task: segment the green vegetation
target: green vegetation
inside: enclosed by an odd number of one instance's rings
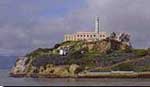
[[[150,48],[148,48],[147,51],[148,51],[148,55],[150,55]]]
[[[26,57],[32,58],[36,58],[40,56],[47,55],[53,54],[52,53],[53,49],[51,47],[50,49],[46,48],[38,48],[38,49],[34,51],[29,54],[26,55]]]
[[[112,70],[117,71],[134,71],[134,67],[135,68],[133,64],[131,63],[124,63],[120,64],[112,68]]]
[[[148,51],[144,49],[134,49],[133,52],[134,53],[138,56],[144,56],[148,54]]]
[[[150,71],[150,65],[146,66],[141,66],[135,67],[135,71],[138,72],[146,72]]]
[[[132,49],[126,45],[123,45],[122,43],[115,41],[103,40],[101,41],[92,42],[78,41],[68,41],[57,44],[52,48],[40,48],[26,55],[28,57],[33,60],[32,61],[32,64],[39,67],[40,66],[44,66],[47,68],[40,68],[40,72],[42,72],[42,70],[48,69],[53,65],[67,65],[76,64],[82,67],[88,67],[91,69],[93,68],[94,70],[92,71],[109,71],[113,70],[118,71],[135,71],[139,72],[144,71],[150,71],[150,65],[137,66],[135,63],[129,63],[130,61],[126,63],[120,63],[122,62],[133,59],[136,60],[141,57],[143,57],[149,54],[150,54],[150,49],[144,50],[146,49]],[[60,56],[59,53],[59,49],[64,47],[68,47],[69,49],[69,51],[67,55],[65,56]],[[96,67],[100,67],[102,68],[94,69],[94,68]],[[53,71],[47,70],[47,72],[51,72]],[[27,63],[31,60],[28,60]],[[116,63],[116,66],[112,66],[115,65]],[[31,69],[30,67],[29,69]]]

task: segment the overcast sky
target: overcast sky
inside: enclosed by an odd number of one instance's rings
[[[0,0],[0,55],[23,55],[34,50],[38,48],[47,47],[52,47],[55,43],[63,41],[63,35],[66,33],[71,33],[79,31],[94,31],[94,20],[95,16],[99,16],[101,19],[101,23],[102,27],[101,31],[112,32],[112,31],[119,32],[127,32],[131,33],[132,37],[132,41],[133,47],[140,48],[145,48],[150,47],[150,0]]]

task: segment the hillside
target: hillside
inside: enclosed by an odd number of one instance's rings
[[[19,74],[17,73],[25,74],[29,76],[33,75],[34,74],[41,74],[55,76],[53,75],[60,76],[73,76],[81,72],[88,71],[100,71],[98,72],[107,71],[135,71],[137,72],[150,71],[150,63],[149,65],[150,59],[150,49],[134,49],[125,44],[115,40],[111,39],[104,39],[104,40],[92,42],[80,41],[71,41],[63,42],[59,44],[57,44],[52,48],[40,48],[26,55],[24,59],[17,60],[16,65],[11,71],[12,74]],[[64,48],[68,49],[67,50],[65,55],[60,55],[60,50]]]
[[[130,53],[126,53],[131,50],[127,45],[121,43],[114,40],[108,41],[110,40],[103,40],[101,41],[93,42],[75,41],[74,42],[72,41],[64,42],[60,44],[57,44],[53,47],[55,48],[48,49],[44,49],[40,48],[27,55],[26,56],[34,60],[35,58],[35,63],[34,62],[32,63],[36,64],[36,62],[43,60],[42,61],[49,59],[49,63],[56,64],[56,65],[69,64],[76,64],[88,66],[89,65],[89,62],[91,62],[90,64],[95,61],[102,61],[97,58],[100,57],[106,57],[106,58],[103,58],[107,60],[107,56],[108,57],[111,56],[115,55],[118,55],[118,57],[127,55],[128,57],[133,56],[135,56]],[[59,49],[64,47],[68,47],[69,49],[68,54],[64,56],[60,56],[59,53]],[[106,56],[106,54],[110,54],[108,55]],[[48,62],[47,60],[46,62]],[[87,62],[88,64],[86,64]]]

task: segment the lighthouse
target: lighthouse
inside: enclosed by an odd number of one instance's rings
[[[95,32],[98,33],[100,32],[100,21],[99,17],[96,17],[95,22]]]

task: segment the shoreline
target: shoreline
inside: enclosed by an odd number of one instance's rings
[[[22,73],[16,74],[10,73],[9,76],[12,77],[20,78],[24,77],[39,78],[150,78],[150,72],[141,72],[127,73],[115,73],[107,72],[107,74],[103,73],[102,75],[101,73],[97,74],[86,73],[84,74],[85,73],[81,74],[82,73],[70,76],[60,76],[56,75],[44,74],[38,74],[36,73],[32,74],[28,74]]]

